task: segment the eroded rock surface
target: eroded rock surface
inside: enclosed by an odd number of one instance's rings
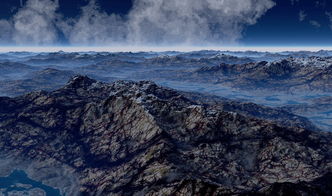
[[[151,82],[138,82],[120,81],[109,84],[101,83],[83,76],[77,76],[61,89],[49,93],[41,91],[14,98],[0,98],[0,149],[4,155],[33,162],[48,163],[52,165],[64,165],[75,173],[79,181],[80,194],[85,195],[234,195],[257,194],[273,195],[276,190],[286,194],[290,183],[301,194],[316,190],[328,194],[332,187],[325,181],[331,181],[332,155],[332,134],[314,131],[292,124],[287,127],[277,122],[258,119],[241,111],[241,107],[224,109],[211,103],[205,104],[176,91],[158,86]]]

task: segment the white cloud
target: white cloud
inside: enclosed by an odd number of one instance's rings
[[[129,15],[129,40],[135,43],[153,43],[174,44],[179,43],[198,44],[202,44],[206,43],[215,44],[234,43],[239,39],[245,26],[255,24],[260,17],[269,9],[276,4],[270,0],[249,0],[245,1],[241,0],[156,0],[136,0],[133,9]]]
[[[59,30],[63,33],[70,44],[77,45],[103,45],[120,44],[153,45],[176,45],[180,44],[187,45],[216,45],[236,43],[241,38],[243,30],[246,26],[256,24],[254,23],[276,4],[273,0],[172,0],[134,0],[132,9],[127,16],[121,16],[113,14],[108,14],[102,11],[96,3],[96,0],[90,0],[87,6],[83,7],[80,15],[75,18],[64,20],[60,16],[56,14],[59,4],[58,0],[28,0],[24,7],[19,10],[11,20],[7,21],[12,28],[7,29],[13,29],[12,38],[17,44],[22,44],[45,45],[57,43],[59,38]],[[4,21],[1,25],[6,25]]]
[[[54,1],[50,0],[29,0],[24,7],[19,10],[13,17],[13,39],[17,44],[22,45],[26,44],[37,45],[41,45],[52,44],[58,41],[58,33],[55,25],[57,18],[56,11],[59,5],[58,0]]]
[[[124,20],[120,16],[113,14],[109,15],[106,13],[101,11],[95,0],[91,0],[88,5],[82,8],[82,12],[79,18],[73,19],[66,21],[60,25],[68,39],[71,44],[92,45],[101,45],[106,44],[123,42],[125,40],[127,31]]]

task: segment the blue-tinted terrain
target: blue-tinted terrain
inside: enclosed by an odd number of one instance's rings
[[[41,183],[28,178],[27,174],[23,171],[18,170],[14,170],[9,176],[0,178],[0,187],[2,195],[6,196],[11,195],[19,195],[40,196],[61,196],[60,191],[53,188],[45,185]]]
[[[26,195],[98,195],[207,195],[273,195],[277,192],[283,195],[314,195],[318,192],[324,195],[331,195],[332,163],[332,51],[305,52],[261,52],[249,51],[243,52],[206,50],[190,52],[75,52],[34,53],[30,52],[9,52],[0,54],[0,151],[1,155],[0,170],[0,190],[3,195],[17,194]]]
[[[1,53],[0,58],[0,96],[18,96],[32,91],[41,90],[51,91],[61,87],[74,75],[86,75],[97,80],[105,82],[111,82],[119,80],[151,80],[161,85],[184,91],[191,91],[228,98],[244,102],[251,102],[285,110],[308,118],[323,130],[332,130],[332,64],[331,51],[308,52],[304,51],[294,52],[280,52],[276,53],[247,51],[243,52],[223,51],[171,52],[107,53],[90,52],[74,53],[57,52],[53,53],[41,53],[19,52]]]
[[[327,0],[0,0],[0,196],[209,196],[332,196],[332,0]]]

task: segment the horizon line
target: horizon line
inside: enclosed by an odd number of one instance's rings
[[[169,47],[161,46],[117,46],[113,47],[109,46],[0,46],[0,53],[13,52],[57,52],[61,51],[66,52],[165,52],[169,51],[184,52],[200,51],[205,50],[223,51],[242,52],[246,51],[269,52],[295,52],[304,51],[315,52],[323,50],[332,50],[332,46],[219,46],[201,46],[167,46]]]

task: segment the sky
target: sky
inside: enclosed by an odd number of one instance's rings
[[[332,0],[326,0],[40,0],[39,0],[0,0],[0,46],[129,46],[133,45],[138,46],[201,46],[332,46]]]

